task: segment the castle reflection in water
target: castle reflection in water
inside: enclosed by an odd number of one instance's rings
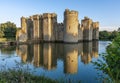
[[[64,65],[64,73],[68,73],[70,74],[77,73],[78,69],[78,59],[81,59],[81,62],[85,63],[83,64],[88,64],[92,59],[93,58],[97,58],[98,56],[98,41],[93,41],[95,42],[87,42],[75,44],[70,44],[52,43],[36,44],[24,45],[20,45],[16,48],[17,56],[18,54],[21,58],[22,62],[26,63],[30,63],[34,65],[36,67],[42,67],[48,70],[51,70],[56,68],[57,66],[57,60],[59,59],[63,61]],[[80,58],[78,57],[79,55],[80,57]]]

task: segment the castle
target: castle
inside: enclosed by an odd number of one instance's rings
[[[63,23],[58,23],[57,20],[57,14],[53,13],[43,13],[43,15],[35,15],[28,17],[30,18],[21,17],[21,28],[18,32],[17,30],[16,39],[19,42],[38,41],[53,42],[61,42],[72,43],[76,43],[80,41],[87,41],[98,40],[99,38],[99,22],[93,22],[90,18],[86,17],[85,16],[80,25],[78,18],[78,12],[73,10],[66,9],[64,13],[64,19]]]

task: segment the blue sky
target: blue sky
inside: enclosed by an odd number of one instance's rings
[[[87,16],[93,19],[93,21],[99,21],[100,23],[100,30],[106,29],[107,30],[113,30],[118,28],[119,26],[120,28],[120,0],[0,0],[0,23],[6,22],[7,21],[11,21],[15,23],[19,28],[20,26],[20,18],[21,16],[25,16],[27,17],[36,14],[40,14],[48,12],[53,13],[51,12],[57,13],[58,17],[58,22],[62,22],[63,20],[63,13],[66,8],[78,11],[79,13],[79,21],[85,17],[83,16]]]

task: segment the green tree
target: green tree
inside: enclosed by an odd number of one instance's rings
[[[109,35],[110,37],[111,33],[107,31],[100,31],[99,34],[99,39],[102,40],[109,40]]]
[[[11,38],[11,37],[15,37],[17,28],[15,24],[11,22],[7,21],[9,22],[3,23],[0,24],[0,28],[1,32],[5,33],[4,34],[4,37]]]
[[[110,34],[109,39],[110,40],[111,40],[117,37],[119,33],[116,31],[114,31]]]
[[[117,37],[120,32],[116,31],[109,32],[107,31],[100,31],[99,34],[99,39],[102,40],[112,40],[116,37]]]

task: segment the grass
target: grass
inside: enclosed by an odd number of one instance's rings
[[[0,83],[59,83],[55,80],[53,80],[44,76],[37,76],[33,75],[30,73],[18,70],[10,70],[6,71],[1,71],[0,74]]]
[[[57,80],[53,80],[49,78],[44,76],[45,75],[41,76],[37,76],[35,75],[31,72],[30,71],[31,69],[27,66],[24,68],[23,69],[24,64],[22,63],[20,63],[16,61],[15,60],[16,66],[12,68],[7,68],[7,66],[5,65],[1,65],[0,72],[0,83],[58,83],[58,81]]]

